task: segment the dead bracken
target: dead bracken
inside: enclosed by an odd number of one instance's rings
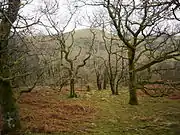
[[[35,91],[22,95],[18,102],[19,104],[21,120],[24,126],[23,127],[24,130],[39,133],[45,133],[66,132],[72,132],[81,130],[82,128],[85,129],[91,128],[92,119],[94,118],[96,111],[96,110],[89,102],[85,101],[73,100],[68,100],[64,101],[55,97],[62,93],[57,93],[56,91],[50,90],[46,90],[42,89],[44,90]]]

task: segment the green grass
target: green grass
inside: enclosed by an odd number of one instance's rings
[[[136,106],[127,105],[128,101],[127,100],[127,93],[122,93],[118,96],[110,96],[105,98],[108,99],[101,102],[102,101],[99,101],[99,105],[101,108],[101,110],[99,118],[96,122],[97,126],[94,134],[105,135],[111,134],[112,135],[142,135],[146,134],[147,135],[176,135],[180,134],[180,130],[178,130],[178,128],[180,129],[180,106],[179,101],[171,101],[167,99],[163,98],[156,98],[156,99],[148,97],[144,98],[143,97],[139,98],[139,101],[140,105]]]
[[[98,110],[95,119],[91,122],[92,127],[83,133],[79,132],[68,133],[50,134],[45,134],[47,135],[71,135],[75,134],[80,135],[78,134],[87,135],[180,135],[180,100],[171,100],[167,98],[152,98],[145,96],[146,97],[139,96],[139,105],[135,106],[128,105],[128,91],[121,91],[119,95],[115,96],[111,95],[110,91],[106,90],[101,91],[93,91],[81,94],[79,98],[74,100],[85,100],[93,103],[93,104]],[[44,134],[30,134],[33,135],[44,135]],[[71,100],[65,98],[62,100]],[[75,99],[70,99],[73,100]]]

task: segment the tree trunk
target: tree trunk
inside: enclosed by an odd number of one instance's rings
[[[133,105],[137,105],[138,103],[136,92],[136,81],[135,76],[136,78],[136,72],[134,71],[135,67],[134,62],[135,50],[129,49],[128,51],[129,65],[129,96],[130,94],[129,104]]]
[[[115,93],[117,95],[119,95],[118,89],[119,83],[119,81],[116,82]]]
[[[20,128],[20,120],[18,114],[18,110],[16,104],[16,102],[13,96],[13,92],[11,87],[10,80],[6,80],[0,79],[0,102],[1,114],[3,119],[2,123],[3,123],[1,134],[2,135],[8,134],[9,135],[15,135],[19,134],[18,131]],[[10,74],[9,72],[8,61],[9,57],[8,56],[8,50],[7,45],[8,47],[8,41],[6,40],[0,40],[0,76],[4,78],[8,78]]]
[[[96,77],[97,81],[96,84],[97,82],[97,86],[98,90],[102,90],[102,82],[100,73],[97,73],[96,75],[97,79]]]
[[[137,105],[138,103],[136,92],[135,76],[135,72],[129,72],[129,91],[130,97],[129,104],[133,105]]]
[[[89,85],[86,85],[86,91],[90,92],[91,90]]]
[[[103,89],[106,90],[107,88],[107,80],[108,79],[104,78],[103,85]]]
[[[3,128],[1,132],[1,135],[6,135],[4,134],[13,135],[17,135],[20,133],[18,132],[21,126],[20,125],[20,121],[18,113],[18,111],[15,101],[14,97],[13,99],[13,94],[11,86],[9,81],[2,81],[1,79],[0,84],[0,98],[1,110],[3,121]]]
[[[70,98],[78,97],[76,96],[78,95],[76,95],[74,86],[75,84],[74,79],[71,79],[70,82]]]
[[[113,80],[110,80],[110,86],[112,94],[112,95],[116,95],[115,86]]]
[[[4,134],[12,135],[16,135],[20,133],[16,132],[20,129],[20,120],[18,114],[18,110],[15,103],[15,99],[13,97],[13,92],[11,87],[10,80],[6,80],[0,79],[0,103],[1,113],[3,121],[3,128],[1,132],[1,135],[6,135]],[[1,11],[6,13],[6,17],[4,16],[2,16],[0,26],[0,76],[4,78],[8,78],[10,74],[9,73],[8,58],[9,60],[8,47],[8,42],[11,28],[12,22],[13,24],[16,20],[18,15],[18,13],[20,6],[21,1],[19,0],[10,0],[5,3],[1,2],[1,4],[7,4],[7,9],[1,9],[3,10]]]
[[[108,77],[107,72],[108,72],[107,69],[107,67],[104,72],[103,83],[103,89],[107,89],[108,78],[107,75]]]

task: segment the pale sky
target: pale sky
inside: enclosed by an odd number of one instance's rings
[[[38,19],[38,18],[42,18],[40,19],[44,24],[49,25],[49,23],[44,15],[42,17],[42,12],[41,14],[40,9],[45,9],[45,6],[44,1],[48,2],[48,6],[50,6],[51,7],[55,1],[57,1],[59,5],[58,11],[52,16],[53,20],[59,29],[61,29],[67,24],[67,20],[69,20],[70,14],[70,8],[73,12],[74,10],[74,5],[72,5],[72,1],[76,1],[74,0],[22,0],[22,8],[19,13],[25,17],[29,18],[30,19],[29,23],[34,21]],[[100,7],[96,7],[90,6],[89,7],[85,6],[77,10],[76,13],[72,19],[70,24],[67,27],[65,31],[69,31],[73,29],[76,21],[77,23],[77,21],[81,24],[77,24],[76,28],[78,29],[87,28],[92,24],[88,17],[92,17],[94,13],[100,9]],[[42,33],[47,33],[44,27],[39,25],[34,25],[36,26],[31,27],[31,31],[32,30],[36,31],[34,32],[39,34]],[[23,4],[27,2],[25,1],[29,1],[29,4],[26,4],[23,8]],[[173,25],[171,21],[170,24],[172,26],[176,24],[174,23]],[[52,33],[56,33],[51,29],[50,29]],[[102,13],[101,15],[103,15]],[[166,23],[168,23],[167,21]],[[69,6],[70,5],[72,6]]]
[[[20,14],[26,17],[30,18],[31,22],[32,20],[36,20],[40,17],[41,17],[41,21],[48,25],[49,24],[45,16],[42,16],[42,13],[40,13],[40,9],[44,8],[45,6],[43,2],[43,0],[28,0],[30,3],[26,5],[20,10]],[[71,22],[68,26],[65,31],[69,31],[73,29],[75,24],[74,22],[78,20],[81,24],[77,24],[77,29],[87,28],[90,24],[88,18],[86,17],[88,13],[88,16],[91,16],[93,11],[94,11],[93,7],[88,7],[90,8],[84,7],[86,8],[81,8],[76,11],[76,13],[73,18]],[[69,2],[73,0],[57,0],[60,8],[59,8],[57,13],[54,16],[53,14],[53,19],[57,24],[58,22],[58,27],[60,28],[64,27],[67,23],[67,20],[69,20],[70,14],[69,8],[73,10],[73,6],[69,7],[70,4],[68,4],[68,2],[71,3],[71,4],[73,3]],[[34,26],[33,29],[35,29],[40,32],[37,33],[44,32],[45,30],[43,27],[39,26]],[[44,0],[50,3],[47,4],[50,6],[54,4],[52,3],[56,1],[55,0]],[[25,0],[21,2],[24,3],[27,1]]]

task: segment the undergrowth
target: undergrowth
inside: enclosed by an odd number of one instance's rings
[[[40,89],[42,90],[35,91],[22,96],[22,97],[19,101],[22,122],[24,131],[26,131],[26,135],[82,135],[148,135],[180,135],[180,100],[171,100],[166,97],[162,98],[152,98],[139,93],[139,105],[135,106],[128,105],[128,94],[127,90],[122,90],[119,95],[113,96],[109,90],[97,91],[94,90],[89,92],[78,91],[78,98],[72,98],[74,99],[67,98],[67,91],[58,92],[47,89]]]

